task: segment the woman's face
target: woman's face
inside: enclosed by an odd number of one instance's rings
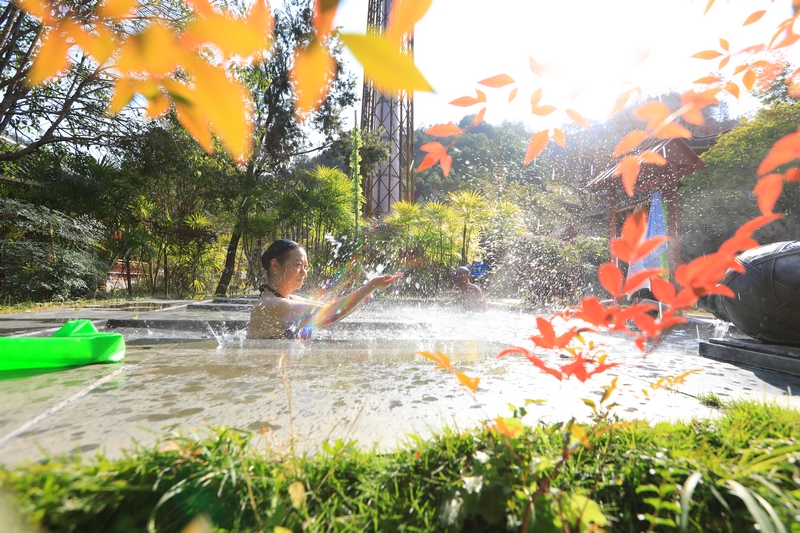
[[[295,248],[285,252],[282,262],[276,259],[272,260],[277,264],[275,272],[275,276],[276,282],[291,291],[300,289],[307,274],[308,265],[306,252],[301,248]]]

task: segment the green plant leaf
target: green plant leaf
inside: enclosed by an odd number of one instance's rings
[[[689,512],[694,491],[697,485],[702,479],[702,473],[698,472],[693,472],[686,480],[683,486],[681,497],[681,506],[680,529],[681,533],[687,531],[689,520]]]
[[[769,516],[754,497],[750,490],[734,480],[728,480],[724,483],[732,493],[742,499],[751,515],[759,526],[762,533],[777,533]]]

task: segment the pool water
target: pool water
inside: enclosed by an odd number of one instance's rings
[[[152,445],[166,431],[203,432],[207,426],[227,425],[260,433],[262,446],[287,446],[292,440],[299,449],[313,452],[322,441],[340,438],[383,450],[393,449],[411,433],[426,436],[446,424],[468,427],[494,417],[509,415],[508,404],[521,405],[528,399],[541,401],[529,407],[528,421],[560,421],[592,415],[581,398],[599,399],[611,379],[618,376],[617,413],[626,418],[645,418],[652,421],[715,415],[695,399],[700,393],[713,392],[723,397],[774,399],[800,407],[796,393],[800,388],[799,379],[710,360],[696,355],[698,338],[712,335],[714,324],[692,324],[677,328],[645,357],[627,338],[596,334],[590,336],[608,346],[610,361],[624,364],[583,383],[573,380],[559,381],[542,373],[519,354],[497,359],[495,354],[512,344],[533,348],[527,337],[535,333],[535,315],[515,309],[495,308],[484,314],[466,315],[450,308],[372,301],[336,326],[315,331],[313,340],[246,340],[243,327],[248,317],[246,309],[219,311],[183,307],[141,314],[136,319],[118,320],[113,330],[123,333],[129,346],[125,363],[93,366],[0,381],[0,458],[10,463],[54,453],[103,451],[115,457],[134,440]],[[474,397],[461,388],[453,376],[434,369],[434,364],[414,352],[440,350],[452,360],[454,369],[482,379]],[[692,369],[703,369],[676,391],[650,389],[649,384],[662,376],[674,376]],[[551,367],[568,363],[565,353],[540,353]]]

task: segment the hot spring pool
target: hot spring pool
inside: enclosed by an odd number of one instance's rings
[[[125,335],[128,347],[125,363],[84,367],[0,381],[0,458],[8,463],[37,459],[48,453],[103,451],[115,457],[134,440],[151,445],[166,431],[203,432],[207,426],[227,425],[263,434],[264,446],[285,446],[293,433],[299,449],[313,451],[323,440],[340,438],[390,451],[411,432],[425,437],[445,424],[467,427],[492,417],[508,415],[508,403],[520,405],[527,399],[545,401],[531,408],[527,420],[565,421],[574,416],[588,417],[591,412],[581,399],[602,396],[602,386],[618,375],[619,416],[660,420],[714,415],[695,399],[698,394],[711,391],[723,397],[748,397],[797,403],[797,396],[784,396],[787,390],[800,391],[800,380],[763,371],[742,368],[696,356],[698,336],[710,337],[710,326],[690,325],[676,329],[646,358],[627,339],[606,335],[593,335],[609,347],[610,361],[625,363],[582,384],[574,380],[560,382],[540,372],[521,356],[494,357],[499,351],[513,344],[533,348],[527,337],[535,332],[535,314],[495,307],[486,314],[468,315],[438,306],[373,301],[328,330],[317,330],[311,340],[246,340],[243,327],[249,316],[244,304],[227,304],[226,310],[188,306],[137,314],[135,319],[120,319],[108,325]],[[480,378],[476,404],[452,376],[435,370],[432,363],[414,353],[420,350],[442,350],[452,361],[455,369]],[[679,391],[651,391],[649,400],[641,391],[659,377],[676,375],[696,367],[704,373],[690,377]],[[566,355],[541,354],[550,365],[564,364]]]

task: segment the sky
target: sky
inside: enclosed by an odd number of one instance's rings
[[[415,63],[437,92],[415,94],[415,127],[458,120],[466,114],[477,112],[479,107],[465,109],[447,104],[457,97],[476,94],[477,81],[504,72],[519,82],[519,96],[508,105],[509,89],[484,89],[490,101],[485,119],[497,125],[505,120],[522,121],[535,130],[558,126],[568,120],[562,110],[543,118],[530,114],[530,93],[543,86],[542,104],[574,108],[590,119],[603,120],[614,106],[617,95],[630,87],[641,87],[644,93],[653,95],[673,89],[681,92],[692,87],[691,82],[714,71],[718,62],[690,58],[695,52],[720,48],[720,37],[729,41],[731,52],[770,38],[779,22],[791,16],[790,0],[718,0],[704,17],[707,0],[434,0],[431,8],[415,29]],[[344,32],[364,32],[368,0],[343,0],[334,23]],[[740,102],[727,97],[731,110],[738,115],[755,109],[755,100],[745,95]],[[558,72],[541,79],[529,70],[529,56]],[[767,14],[758,22],[742,28],[742,24],[752,12],[766,8]],[[361,76],[362,69],[348,53],[351,70]],[[580,86],[584,91],[573,97]],[[729,66],[727,76],[734,76]]]

